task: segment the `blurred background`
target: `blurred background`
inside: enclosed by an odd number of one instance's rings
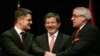
[[[33,18],[33,22],[32,29],[29,31],[34,34],[36,35],[34,36],[40,35],[46,32],[44,25],[44,21],[43,20],[46,13],[51,12],[55,12],[59,14],[61,19],[61,24],[60,31],[66,34],[72,35],[71,34],[73,33],[74,29],[72,26],[71,18],[72,14],[72,10],[76,7],[83,6],[88,8],[89,6],[90,0],[0,0],[0,34],[9,29],[13,27],[14,14],[17,9],[19,8],[17,6],[19,2],[20,6],[21,7],[26,8],[32,10],[33,14],[32,13]],[[100,17],[99,14],[100,16],[99,12],[100,14],[100,4],[99,0],[92,0],[92,7],[93,11],[92,12],[95,20],[95,24],[100,30],[100,25],[99,21]]]

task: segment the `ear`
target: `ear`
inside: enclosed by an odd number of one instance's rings
[[[19,22],[21,19],[19,16],[17,20]]]
[[[23,18],[23,17],[22,16],[18,17],[18,20],[16,21],[21,22]]]
[[[85,21],[86,19],[85,15],[84,17],[83,15],[82,20]]]
[[[58,26],[59,28],[61,24],[61,23],[59,21]]]

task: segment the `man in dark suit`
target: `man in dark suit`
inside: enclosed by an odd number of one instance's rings
[[[31,17],[32,12],[30,10],[23,8],[19,8],[15,13],[15,24],[13,28],[1,34],[0,39],[0,43],[3,50],[6,55],[7,53],[7,56],[34,56],[30,53],[34,53],[33,52],[37,54],[38,52],[40,56],[41,53],[41,56],[43,52],[44,53],[42,50],[38,49],[38,48],[35,43],[33,36],[34,35],[26,31],[32,28],[30,26],[32,23],[32,15]]]
[[[91,14],[88,8],[82,7],[76,7],[73,11],[73,15],[71,19],[73,23],[73,28],[74,26],[77,30],[78,29],[76,33],[73,34],[72,38],[72,42],[70,48],[66,49],[66,51],[62,53],[56,54],[56,56],[100,56],[100,33],[98,29],[96,29],[98,28],[93,25],[89,23],[89,21],[91,18]]]
[[[36,41],[38,45],[42,50],[47,51],[49,52],[44,54],[46,55],[44,56],[49,56],[54,55],[49,53],[51,52],[52,53],[56,53],[56,54],[61,52],[68,48],[70,43],[70,37],[69,36],[64,34],[60,32],[59,32],[58,28],[59,29],[61,23],[60,22],[60,18],[58,14],[56,13],[51,12],[47,14],[46,15],[44,20],[45,22],[45,27],[47,31],[47,33],[41,35],[37,37],[36,36]]]

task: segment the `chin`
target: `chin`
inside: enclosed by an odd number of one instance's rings
[[[27,28],[24,30],[30,30],[32,28]]]
[[[27,29],[31,29],[31,27],[27,27]]]
[[[30,30],[32,28],[27,28]]]
[[[50,36],[51,35],[55,33],[49,32]]]
[[[74,24],[73,27],[75,27]]]
[[[52,34],[56,33],[53,31],[52,33],[52,31],[48,33]]]

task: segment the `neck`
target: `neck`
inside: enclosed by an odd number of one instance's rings
[[[87,22],[85,22],[81,24],[78,28],[79,29],[83,27]]]
[[[24,31],[23,27],[19,24],[16,23],[15,26]]]

